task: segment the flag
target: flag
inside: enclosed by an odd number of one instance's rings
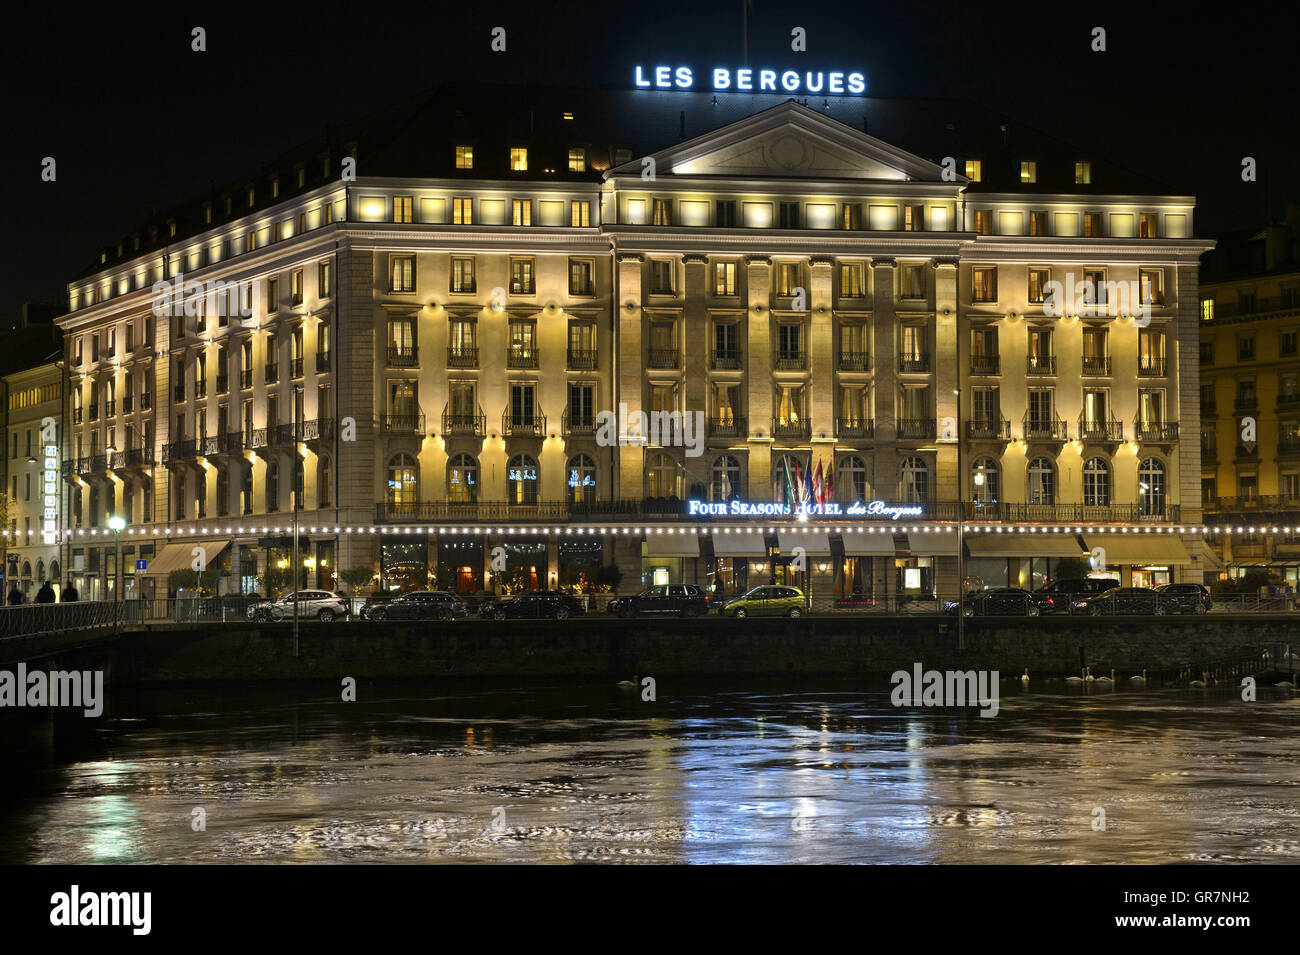
[[[792,509],[794,501],[794,489],[789,469],[789,458],[783,458],[783,468],[785,480],[784,503],[788,509]]]
[[[825,482],[824,495],[827,502],[834,500],[834,492],[833,469],[827,469],[825,476]]]
[[[796,459],[795,464],[795,484],[796,502],[801,507],[805,504],[807,495],[803,470],[800,462]]]
[[[813,494],[815,502],[819,507],[825,503],[824,498],[823,471],[822,463],[819,459],[813,478]]]

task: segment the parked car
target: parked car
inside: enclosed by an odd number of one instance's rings
[[[1212,597],[1208,589],[1203,585],[1195,583],[1172,583],[1156,588],[1165,603],[1167,611],[1172,613],[1203,614],[1212,609]]]
[[[757,616],[780,616],[799,617],[805,612],[805,598],[800,590],[792,587],[767,585],[753,588],[743,595],[727,601],[718,609],[722,616],[738,617]]]
[[[707,614],[709,609],[709,596],[698,586],[686,584],[653,586],[637,595],[612,599],[606,607],[606,612],[625,617],[631,617],[643,614],[673,614],[685,617]]]
[[[305,590],[297,593],[297,612],[300,619],[317,619],[327,622],[340,618],[347,619],[350,614],[350,600],[339,593],[317,590]],[[250,619],[264,621],[292,619],[294,615],[295,594],[290,594],[275,600],[262,602],[249,608]]]
[[[395,600],[373,608],[371,619],[396,620],[446,620],[466,617],[469,611],[465,602],[456,595],[446,591],[412,591],[401,595]]]
[[[1166,602],[1156,590],[1150,588],[1134,587],[1116,587],[1094,595],[1076,600],[1072,606],[1072,612],[1094,615],[1113,614],[1132,614],[1157,615],[1166,613]]]
[[[546,618],[563,619],[584,613],[583,604],[569,595],[554,591],[539,591],[526,592],[484,604],[479,611],[481,617],[495,619],[513,619]]]
[[[989,615],[1020,616],[1038,616],[1041,611],[1034,594],[1020,588],[998,588],[966,594],[963,611],[966,616]],[[957,611],[957,601],[947,601],[944,608],[946,613],[955,615]]]
[[[367,620],[382,618],[383,607],[397,599],[395,595],[388,593],[374,594],[366,597],[364,602],[358,613],[359,618]]]
[[[1118,579],[1107,577],[1088,578],[1067,578],[1054,581],[1033,592],[1041,614],[1070,613],[1072,605],[1079,600],[1118,587],[1119,583]]]

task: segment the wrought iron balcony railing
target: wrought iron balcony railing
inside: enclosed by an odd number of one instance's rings
[[[1063,420],[1055,416],[1051,418],[1037,417],[1026,414],[1022,420],[1022,437],[1027,441],[1038,441],[1061,442],[1068,440],[1068,426]]]
[[[840,350],[838,354],[838,367],[840,371],[863,372],[869,372],[871,368],[870,355],[865,351],[846,351]]]
[[[328,351],[316,351],[315,366],[317,373],[328,372],[331,368],[331,353]]]
[[[993,418],[977,418],[966,422],[966,437],[971,440],[986,440],[1007,441],[1011,440],[1010,420]]]
[[[913,353],[899,356],[898,363],[898,370],[902,373],[928,373],[931,369],[931,356],[927,353]]]
[[[537,347],[509,346],[507,356],[507,367],[514,369],[535,369],[539,367],[539,356]]]
[[[150,410],[152,406],[152,397],[150,392],[143,392],[141,395],[141,410],[146,411]]]
[[[1081,371],[1083,376],[1088,377],[1110,376],[1112,367],[1111,358],[1107,357],[1083,357]]]
[[[915,440],[927,440],[934,439],[936,435],[936,421],[932,418],[897,418],[896,423],[896,437],[900,439]]]
[[[970,359],[970,374],[975,375],[989,376],[1000,374],[1000,355],[985,355],[972,355]]]
[[[134,408],[134,396],[130,394],[125,394],[122,400],[122,410],[124,414],[129,414],[133,412]]]
[[[223,395],[229,393],[229,376],[225,373],[219,373],[216,377],[216,394]]]
[[[1056,372],[1056,356],[1047,356],[1029,355],[1026,360],[1026,374],[1032,376],[1054,376]]]
[[[1258,409],[1258,396],[1254,394],[1238,395],[1234,401],[1234,411],[1249,411]]]
[[[783,417],[777,416],[772,419],[772,436],[776,438],[807,438],[810,433],[810,422],[804,418]]]
[[[539,407],[530,414],[506,411],[502,416],[501,428],[503,435],[514,437],[539,437],[545,435],[546,427],[546,418]]]
[[[1166,376],[1167,361],[1165,357],[1139,356],[1138,365],[1138,377],[1162,377]]]
[[[249,389],[253,387],[253,371],[251,368],[241,369],[240,376],[240,385],[242,389]]]
[[[333,419],[325,418],[309,419],[303,423],[301,439],[308,442],[333,440],[335,432],[335,424]]]
[[[714,350],[710,352],[710,368],[717,370],[738,370],[742,367],[741,354],[738,349],[727,349],[725,350]]]
[[[486,418],[481,408],[477,408],[477,413],[449,412],[449,406],[445,406],[442,415],[442,434],[447,435],[483,436],[486,432]]]
[[[387,433],[423,433],[425,429],[425,416],[421,413],[398,413],[383,415],[383,430]]]
[[[304,374],[304,361],[303,357],[290,358],[291,378],[301,378]]]
[[[780,371],[797,371],[807,369],[807,356],[805,352],[788,350],[780,350],[775,353],[773,359],[773,369]]]
[[[1139,418],[1134,418],[1134,427],[1136,440],[1141,443],[1169,444],[1178,441],[1178,423],[1143,421]]]
[[[567,368],[574,370],[594,370],[597,366],[597,351],[593,349],[580,349],[568,348],[566,354]]]
[[[273,362],[265,365],[264,372],[264,377],[265,383],[276,383],[279,379],[279,367],[278,362]]]
[[[676,349],[650,349],[648,356],[648,367],[654,369],[668,370],[680,368],[680,352]]]
[[[1113,417],[1105,419],[1083,416],[1078,419],[1078,434],[1080,440],[1111,443],[1118,443],[1124,440],[1124,424]]]
[[[452,346],[447,348],[447,366],[454,368],[476,368],[478,364],[478,348],[467,346]]]
[[[736,439],[746,437],[748,433],[746,418],[734,415],[718,416],[711,418],[709,422],[709,433],[711,437]]]
[[[562,432],[571,435],[581,435],[594,434],[596,429],[596,421],[594,413],[576,413],[567,408],[562,415]]]
[[[390,345],[388,349],[387,362],[390,367],[415,367],[418,363],[418,346],[396,346]]]
[[[860,417],[837,417],[836,422],[836,437],[852,439],[874,439],[874,420]]]

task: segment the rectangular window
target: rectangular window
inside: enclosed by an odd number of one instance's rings
[[[510,167],[511,171],[527,171],[528,167],[528,152],[526,148],[518,147],[514,147],[510,149]]]
[[[846,203],[842,205],[842,228],[845,230],[861,230],[861,205],[856,203]]]
[[[671,211],[670,200],[659,198],[652,199],[652,224],[656,226],[672,226]]]
[[[898,271],[899,277],[899,299],[922,299],[926,297],[924,266],[917,264],[901,266]]]
[[[453,224],[462,224],[467,225],[472,224],[473,220],[472,213],[472,199],[467,197],[457,197],[453,199]]]
[[[906,205],[904,208],[904,231],[924,231],[924,205]]]
[[[291,305],[296,306],[302,305],[304,300],[304,270],[300,268],[291,271]]]
[[[1084,292],[1084,300],[1086,304],[1095,305],[1103,305],[1107,303],[1106,274],[1104,270],[1084,270],[1083,274]]]
[[[861,263],[841,263],[840,270],[840,293],[843,298],[860,298],[864,296],[865,292],[863,277],[863,267]]]
[[[531,226],[531,200],[512,200],[512,223],[516,226]]]
[[[776,295],[783,297],[791,297],[795,295],[797,289],[802,287],[801,276],[801,266],[795,263],[782,263],[777,265],[777,280]]]
[[[976,210],[975,214],[974,231],[980,235],[990,235],[992,232],[992,212],[989,210]]]
[[[654,294],[673,294],[673,263],[659,260],[652,260],[650,264],[651,276],[650,291]]]
[[[1163,270],[1157,269],[1144,269],[1139,271],[1140,304],[1147,305],[1163,305]]]
[[[1097,212],[1085,212],[1083,217],[1084,233],[1084,237],[1102,237],[1102,231],[1101,214]]]
[[[779,216],[778,223],[780,228],[785,229],[796,229],[800,228],[800,203],[783,201],[779,205]]]
[[[332,293],[331,278],[332,280],[332,265],[331,260],[328,259],[318,262],[318,298],[328,298]]]
[[[1289,357],[1296,355],[1300,346],[1300,333],[1295,329],[1287,329],[1280,332],[1279,345],[1280,355]]]
[[[475,259],[471,257],[453,256],[451,260],[451,272],[450,291],[454,293],[468,294],[476,292],[475,265]]]
[[[1255,340],[1255,336],[1253,332],[1248,334],[1238,334],[1237,341],[1238,361],[1252,361],[1256,358]]]
[[[1091,163],[1087,161],[1076,161],[1075,166],[1075,174],[1074,178],[1075,184],[1091,184]]]
[[[726,228],[735,227],[737,219],[736,212],[736,202],[733,200],[718,200],[715,202],[716,222],[716,226],[720,228]]]
[[[989,303],[997,301],[997,268],[993,267],[973,268],[973,301],[979,303]]]
[[[1028,302],[1037,304],[1045,302],[1047,284],[1050,280],[1050,270],[1045,269],[1029,268],[1028,273]]]
[[[590,227],[590,201],[575,201],[571,202],[571,227]]]
[[[982,164],[981,160],[975,159],[967,159],[965,163],[965,177],[973,182],[977,182],[981,181],[982,175]]]
[[[591,260],[577,259],[569,259],[569,289],[570,295],[590,296],[594,294],[593,285],[593,264]]]
[[[415,292],[415,255],[401,255],[391,254],[389,258],[389,269],[390,273],[389,292]]]
[[[575,148],[568,149],[568,167],[570,172],[586,172],[586,163],[585,148]]]
[[[1020,181],[1023,183],[1037,183],[1037,165],[1036,161],[1021,160],[1020,165]]]
[[[470,145],[458,145],[454,147],[455,149],[455,168],[460,169],[473,169],[473,147]]]
[[[737,265],[733,262],[714,263],[715,287],[715,294],[719,296],[733,296],[737,294],[736,278],[737,272]]]
[[[1031,211],[1029,214],[1029,234],[1032,236],[1045,236],[1048,234],[1047,217],[1047,211]]]
[[[534,259],[523,259],[511,258],[511,294],[535,295]]]
[[[394,223],[411,223],[413,220],[413,196],[397,196],[393,198],[392,214]]]
[[[1144,238],[1155,238],[1159,236],[1158,218],[1157,214],[1149,213],[1144,213],[1140,215],[1139,224],[1139,237]]]
[[[278,278],[269,278],[267,281],[267,295],[266,312],[273,313],[278,310],[279,302],[279,282]]]

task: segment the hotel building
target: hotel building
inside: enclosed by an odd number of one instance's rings
[[[164,593],[168,574],[200,557],[220,589],[249,590],[286,561],[295,518],[307,584],[334,588],[340,570],[371,567],[385,587],[587,586],[617,564],[625,591],[651,582],[696,582],[728,594],[774,578],[850,604],[894,595],[955,594],[962,571],[989,586],[1042,584],[1060,559],[1089,555],[1134,584],[1202,578],[1200,445],[1179,438],[1197,432],[1197,261],[1209,244],[1194,237],[1194,199],[968,104],[841,97],[803,103],[766,95],[447,86],[360,122],[133,231],[72,283],[63,328],[70,371],[67,547],[71,557],[102,568],[108,514],[126,515],[124,568],[146,559],[139,593]],[[785,504],[788,479],[820,473],[830,499],[802,514],[702,515],[689,502]],[[699,415],[703,433],[646,436],[620,422],[611,437],[603,412]],[[204,290],[199,306],[157,308],[157,284],[183,279]]]
[[[1200,334],[1202,494],[1206,525],[1232,531],[1212,531],[1206,536],[1221,564],[1208,568],[1235,577],[1254,567],[1267,567],[1292,586],[1300,586],[1300,210],[1292,206],[1285,221],[1226,237],[1203,261]]]

